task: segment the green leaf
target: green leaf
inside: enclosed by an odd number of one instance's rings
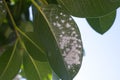
[[[0,56],[0,80],[11,80],[15,77],[18,72],[19,72],[20,68],[22,62],[23,52],[22,48],[18,41],[19,40],[16,41],[14,46],[7,47],[3,54]]]
[[[20,29],[21,28],[23,32],[27,33],[34,32],[34,30],[32,22],[28,21],[21,21],[20,25]]]
[[[16,3],[12,5],[9,5],[9,7],[11,11],[15,21],[16,21],[17,24],[19,24],[19,21],[22,19],[27,19],[28,21],[29,16],[29,12],[28,11],[29,7],[31,4],[30,0],[16,0],[12,3]],[[22,17],[21,18],[21,16],[22,16]]]
[[[51,68],[50,67],[48,63],[49,62],[40,62],[33,59],[29,54],[29,53],[26,52],[24,55],[23,63],[25,74],[28,80],[51,80],[52,76]]]
[[[45,5],[50,4],[58,4],[57,1],[58,0],[35,0],[38,4],[42,5],[42,4],[44,5],[47,4]]]
[[[26,78],[25,71],[24,73],[23,63],[20,69],[19,75],[20,75],[24,78]]]
[[[77,73],[81,65],[82,57],[82,45],[79,31],[77,26],[72,18],[63,10],[59,7],[55,5],[49,5],[45,7],[42,8],[44,12],[44,14],[39,13],[42,11],[38,8],[40,7],[36,4],[35,5],[39,11],[35,10],[35,9],[33,6],[34,12],[33,19],[34,25],[39,31],[39,35],[40,39],[39,39],[41,43],[45,49],[45,51],[47,54],[49,62],[54,72],[63,80],[72,80],[73,78]],[[47,17],[44,16],[46,15]]]
[[[114,22],[116,17],[116,11],[114,11],[104,16],[96,18],[87,18],[87,20],[88,22],[95,31],[101,34],[103,34],[110,29],[110,28]]]
[[[53,70],[52,75],[53,75],[52,80],[60,80],[60,79]]]
[[[59,4],[61,4],[68,10],[71,15],[79,17],[97,17],[105,15],[117,9],[120,5],[120,0],[57,0]]]
[[[50,66],[48,62],[44,62],[36,61],[35,62],[37,65],[39,69],[38,69],[41,75],[42,79],[43,80],[52,80],[52,71]]]
[[[32,22],[27,21],[23,21],[22,23],[21,21],[20,29],[18,29],[22,36],[22,39],[25,44],[25,46],[27,50],[32,57],[33,58],[36,60],[42,61],[46,61],[47,60],[46,55],[43,48],[42,48],[41,44],[39,40],[40,36],[39,35],[39,29],[38,28],[36,27],[34,28]],[[37,31],[35,30],[38,29]]]
[[[16,36],[15,31],[11,29],[9,25],[7,23],[3,23],[0,27],[0,36],[1,34],[0,39],[0,47],[8,45],[14,42],[16,38]]]
[[[0,26],[6,17],[7,12],[6,11],[3,1],[0,1]]]
[[[57,1],[58,0],[45,0],[50,4],[58,4]]]

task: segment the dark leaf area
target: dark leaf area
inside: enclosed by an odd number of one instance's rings
[[[0,27],[0,47],[10,44],[15,41],[16,37],[15,33],[14,32],[7,23],[2,23],[2,25]]]
[[[40,37],[38,33],[39,33],[39,28],[38,31],[36,31],[34,30],[38,27],[33,28],[35,27],[33,26],[32,22],[28,21],[24,21],[20,23],[20,30],[22,31],[21,36],[23,37],[21,37],[24,43],[28,53],[32,56],[32,58],[36,59],[34,60],[42,61],[46,61],[47,60],[45,54],[44,50],[43,49],[41,44],[40,43],[40,38],[39,40]]]
[[[9,2],[8,4],[13,16],[15,21],[16,21],[17,24],[19,24],[21,20],[29,20],[29,8],[31,4],[30,0],[16,0],[15,2],[14,0],[14,5],[11,5]],[[9,18],[9,17],[8,16],[8,18]],[[11,23],[11,22],[10,21],[10,23]]]
[[[79,17],[88,17],[86,18],[91,17],[97,17],[105,15],[117,9],[120,5],[120,1],[118,0],[57,0],[58,2],[64,6],[64,8],[66,8],[69,12],[71,15]]]
[[[5,8],[4,5],[3,1],[0,1],[0,27],[6,17],[6,15],[7,13]]]
[[[116,17],[116,11],[114,11],[104,16],[96,18],[87,18],[87,20],[91,27],[97,32],[101,34],[103,34],[109,30],[114,22]]]
[[[58,0],[45,0],[50,4],[58,4],[57,1]]]
[[[4,52],[0,57],[0,80],[12,80],[16,75],[19,71],[20,69],[20,67],[22,63],[22,57],[23,51],[21,46],[18,41],[18,39],[13,46],[10,46],[6,48]]]

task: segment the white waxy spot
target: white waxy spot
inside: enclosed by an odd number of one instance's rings
[[[68,28],[72,26],[68,23],[66,23],[66,28]]]
[[[67,55],[65,51],[64,51],[62,55],[62,56],[66,56]]]
[[[77,41],[81,43],[81,40],[80,39]]]
[[[57,16],[54,18],[58,19],[60,17]]]
[[[79,45],[78,47],[81,48],[83,47]]]
[[[75,30],[75,28],[71,28],[71,30]]]
[[[63,16],[65,17],[67,15],[64,14]]]
[[[59,30],[62,30],[63,28],[64,27],[59,27]]]
[[[60,14],[61,15],[63,15],[62,11]]]
[[[71,68],[69,64],[68,67],[69,70]]]
[[[63,49],[69,46],[67,45],[70,44],[70,38],[72,38],[68,36],[64,36],[60,38],[60,48]]]
[[[64,30],[63,32],[62,30],[62,34],[65,34]]]
[[[53,25],[56,26],[56,22],[53,22]]]
[[[76,34],[76,32],[74,31],[71,33]]]
[[[63,35],[60,35],[60,37],[63,37]]]
[[[66,52],[69,52],[70,50],[70,48],[66,48]]]
[[[74,69],[73,72],[76,72]]]
[[[70,16],[69,20],[71,21],[72,19]]]
[[[71,34],[71,36],[75,36],[76,34],[76,32],[74,30]]]
[[[77,44],[77,40],[73,41],[72,45],[73,44]]]
[[[78,37],[77,33],[75,36],[76,37]]]
[[[57,22],[56,24],[57,26],[55,27],[61,27],[61,24]]]
[[[62,23],[65,23],[65,20],[61,20]]]

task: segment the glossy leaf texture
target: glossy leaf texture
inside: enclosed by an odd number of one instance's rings
[[[114,22],[116,17],[116,11],[114,11],[104,16],[96,18],[88,18],[86,19],[92,28],[97,32],[101,34],[103,34],[110,29],[110,28]]]
[[[57,0],[59,4],[63,5],[69,12],[71,15],[79,17],[97,17],[105,15],[117,9],[120,5],[120,0]]]
[[[52,80],[52,72],[50,67],[48,63],[49,62],[43,62],[37,61],[32,58],[26,50],[26,53],[24,54],[23,65],[24,71],[26,76],[28,80]]]
[[[19,42],[18,41],[17,39],[15,43],[13,46],[11,46],[7,47],[3,53],[0,57],[0,80],[12,80],[16,75],[19,71],[22,63],[23,55],[23,51],[21,46]]]
[[[46,61],[47,60],[46,55],[40,43],[39,38],[40,38],[39,34],[39,30],[37,30],[38,28],[37,27],[33,27],[33,26],[32,22],[28,21],[22,21],[20,24],[20,29],[17,30],[19,30],[22,37],[21,37],[25,45],[27,52],[31,55],[33,59],[40,61]]]
[[[44,13],[45,14],[42,14],[39,12],[40,11],[42,10],[39,9],[35,11],[33,11],[34,16],[33,23],[34,21],[34,26],[38,28],[36,29],[40,31],[39,35],[41,43],[45,49],[46,52],[48,57],[49,62],[54,72],[63,80],[72,80],[73,78],[77,73],[81,65],[82,59],[82,44],[79,30],[78,30],[77,26],[72,18],[63,10],[59,7],[56,5],[47,5],[49,6],[44,6],[42,9]]]

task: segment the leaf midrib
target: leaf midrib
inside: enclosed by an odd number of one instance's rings
[[[1,76],[2,79],[2,75],[3,77],[9,67],[10,63],[12,60],[14,56],[17,44],[18,44],[18,39],[17,39],[14,46],[12,53],[8,62]]]

